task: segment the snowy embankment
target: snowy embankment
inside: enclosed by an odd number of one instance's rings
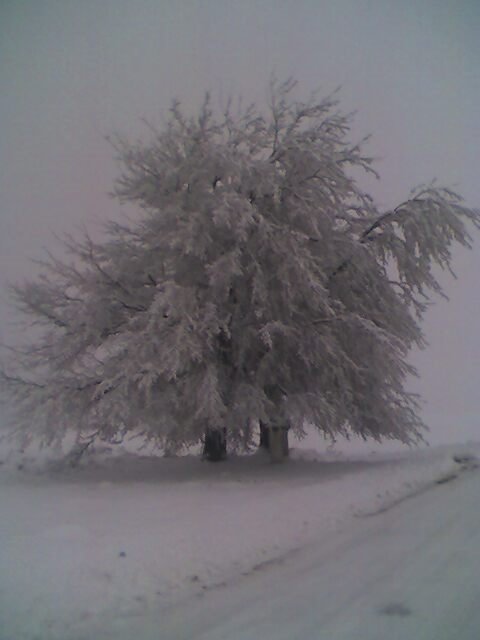
[[[415,494],[450,479],[476,463],[480,445],[448,446],[397,453],[351,456],[333,452],[321,454],[307,450],[293,450],[290,462],[274,466],[262,455],[232,458],[224,463],[208,464],[193,456],[168,459],[117,451],[115,455],[97,454],[86,459],[81,467],[74,469],[53,465],[36,466],[27,460],[19,470],[17,461],[4,455],[0,471],[0,640],[87,638],[90,624],[115,617],[143,615],[153,607],[158,609],[263,568],[284,555],[346,528],[353,519],[378,513]]]

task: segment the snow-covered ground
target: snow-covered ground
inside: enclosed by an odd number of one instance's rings
[[[274,466],[262,455],[234,457],[223,463],[209,464],[194,456],[171,458],[134,454],[120,448],[113,453],[99,452],[86,458],[80,468],[72,469],[60,464],[0,454],[0,640],[75,640],[110,637],[110,630],[131,619],[141,619],[178,606],[247,575],[264,570],[294,550],[327,542],[355,526],[364,517],[383,511],[457,475],[472,464],[471,456],[480,456],[480,445],[471,444],[406,451],[346,453],[330,449],[319,453],[310,449],[295,449],[289,462]]]
[[[117,640],[141,637],[145,640],[172,638],[176,640],[430,640],[477,640],[480,636],[480,553],[480,516],[478,508],[480,489],[480,473],[463,473],[452,482],[442,483],[372,517],[357,519],[333,535],[327,536],[269,566],[221,589],[213,590],[185,605],[143,618],[117,621],[108,637]]]

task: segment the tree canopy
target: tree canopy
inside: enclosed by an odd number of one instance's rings
[[[424,346],[421,322],[431,294],[443,294],[434,269],[451,267],[453,244],[470,247],[469,226],[480,227],[480,213],[466,206],[459,195],[434,183],[415,189],[395,208],[382,212],[361,185],[361,172],[376,173],[363,141],[350,141],[352,116],[341,112],[337,96],[296,100],[294,81],[272,82],[270,102],[265,109],[233,107],[232,102],[217,114],[207,97],[197,116],[188,118],[175,102],[164,128],[149,128],[150,140],[132,143],[119,137],[110,139],[122,167],[113,196],[136,207],[137,213],[130,222],[110,221],[104,241],[96,241],[87,234],[64,239],[68,258],[47,257],[37,278],[11,287],[17,307],[36,329],[26,344],[14,348],[3,366],[3,387],[14,404],[18,428],[25,438],[40,437],[47,444],[60,440],[72,428],[80,439],[91,434],[110,441],[134,431],[167,446],[197,443],[207,429],[226,429],[231,446],[246,447],[252,440],[252,426],[259,421],[272,425],[287,424],[300,435],[308,422],[329,437],[356,434],[364,438],[393,438],[409,444],[421,438],[423,429],[417,397],[406,390],[407,378],[416,372],[406,359],[412,346]]]

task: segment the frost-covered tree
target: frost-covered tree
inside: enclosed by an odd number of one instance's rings
[[[431,293],[443,294],[434,273],[437,266],[450,269],[452,245],[471,246],[466,222],[480,227],[480,213],[465,206],[458,194],[434,184],[416,189],[394,209],[381,212],[360,185],[360,171],[374,173],[371,159],[364,154],[365,141],[350,142],[351,117],[339,111],[336,96],[299,102],[293,96],[295,82],[273,83],[268,110],[230,106],[216,116],[207,97],[197,117],[186,117],[176,102],[164,129],[151,131],[150,142],[131,143],[116,137],[112,141],[122,168],[113,193],[120,201],[137,207],[139,214],[131,224],[109,223],[105,242],[96,242],[88,236],[66,239],[69,260],[48,257],[37,279],[12,287],[17,306],[37,328],[30,343],[14,349],[12,360],[3,366],[3,381],[16,407],[19,429],[26,439],[36,435],[51,444],[73,428],[81,442],[95,435],[108,441],[135,431],[168,447],[199,442],[205,434],[226,433],[232,447],[247,447],[252,441],[252,426],[290,427],[300,435],[308,422],[328,437],[357,434],[363,438],[392,438],[409,444],[421,438],[423,428],[416,397],[406,390],[406,379],[415,371],[406,359],[412,346],[425,344],[420,324]]]

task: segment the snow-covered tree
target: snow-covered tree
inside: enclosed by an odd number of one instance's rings
[[[425,344],[420,324],[431,293],[443,293],[434,273],[437,266],[450,269],[452,245],[471,246],[467,223],[480,227],[480,213],[465,206],[458,194],[434,184],[416,189],[394,209],[381,212],[359,183],[360,171],[374,173],[371,159],[364,154],[365,141],[350,142],[351,116],[341,113],[335,95],[322,100],[313,95],[306,103],[293,98],[295,82],[273,83],[268,109],[228,107],[216,116],[207,97],[197,117],[188,118],[176,102],[163,130],[150,129],[151,141],[132,144],[116,136],[112,141],[122,167],[113,195],[138,209],[138,217],[131,223],[110,222],[106,240],[97,243],[88,236],[66,239],[70,260],[48,257],[38,278],[11,288],[18,307],[37,328],[30,343],[16,348],[3,369],[3,384],[16,406],[19,429],[26,439],[39,436],[48,444],[59,440],[72,428],[81,440],[95,435],[108,441],[135,431],[168,447],[199,442],[205,434],[226,431],[231,447],[246,447],[252,442],[252,425],[289,426],[300,435],[308,422],[332,439],[338,434],[416,442],[423,430],[416,397],[406,390],[406,380],[415,371],[406,359],[412,346]]]

